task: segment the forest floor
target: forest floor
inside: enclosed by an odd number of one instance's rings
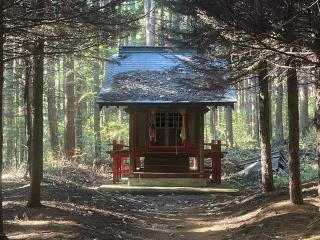
[[[43,207],[30,209],[26,207],[26,200],[29,190],[28,181],[20,177],[4,177],[4,208],[5,230],[9,239],[75,239],[79,240],[138,239],[154,239],[158,240],[177,239],[199,240],[204,239],[226,240],[231,239],[253,240],[268,239],[320,239],[320,200],[317,196],[317,190],[315,181],[302,186],[305,202],[304,206],[292,207],[288,201],[287,189],[283,188],[267,194],[257,190],[243,189],[237,193],[193,194],[147,194],[141,195],[116,192],[100,192],[88,187],[106,183],[105,180],[93,177],[87,172],[69,168],[63,170],[60,174],[46,175],[43,184],[42,198]]]

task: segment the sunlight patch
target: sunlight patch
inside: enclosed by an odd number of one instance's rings
[[[81,226],[81,225],[75,222],[71,221],[64,221],[46,220],[37,220],[19,221],[12,220],[10,221],[5,221],[6,223],[19,226],[36,226],[51,225],[49,226],[56,225],[62,225],[67,226],[65,225],[72,226]]]
[[[71,234],[67,234],[51,232],[40,232],[34,233],[36,232],[31,233],[19,232],[14,234],[10,234],[7,236],[11,239],[20,239],[18,240],[25,239],[74,239],[75,235]]]
[[[190,230],[189,232],[194,232],[201,233],[211,231],[215,232],[216,231],[223,231],[227,229],[234,229],[239,227],[244,224],[254,224],[254,223],[275,215],[282,215],[291,211],[290,205],[288,201],[282,201],[277,203],[272,204],[269,206],[264,208],[260,208],[246,214],[234,217],[230,217],[219,221],[214,221],[214,225],[201,227]],[[196,225],[199,221],[196,219],[188,219]]]
[[[5,180],[9,179],[13,179],[22,178],[24,177],[24,173],[20,172],[17,172],[13,171],[9,173],[7,173],[2,175],[2,179],[6,179]]]

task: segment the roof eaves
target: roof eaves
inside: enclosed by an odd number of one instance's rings
[[[97,97],[96,102],[101,106],[99,107],[106,106],[120,106],[141,105],[194,105],[215,106],[231,106],[233,107],[236,101],[232,100],[214,101],[153,101],[149,100],[135,101],[128,100],[120,101],[107,101]]]

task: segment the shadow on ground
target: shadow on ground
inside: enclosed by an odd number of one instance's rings
[[[29,189],[28,183],[22,179],[4,181],[4,208],[5,230],[10,239],[99,239],[103,240],[114,239],[201,239],[293,239],[320,239],[320,218],[319,211],[320,203],[314,182],[304,186],[305,206],[293,207],[288,203],[287,189],[281,189],[269,194],[246,192],[233,193],[183,194],[171,193],[150,194],[146,195],[115,192],[101,192],[83,187],[47,180],[43,187],[43,207],[31,209],[25,207]]]

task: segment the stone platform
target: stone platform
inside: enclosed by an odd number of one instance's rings
[[[211,183],[204,187],[171,187],[165,186],[167,187],[153,186],[129,186],[126,180],[120,183],[107,185],[103,185],[94,189],[104,192],[130,193],[131,194],[142,194],[140,195],[147,194],[208,194],[223,193],[227,193],[231,194],[239,192],[239,190],[227,184],[213,184]]]

